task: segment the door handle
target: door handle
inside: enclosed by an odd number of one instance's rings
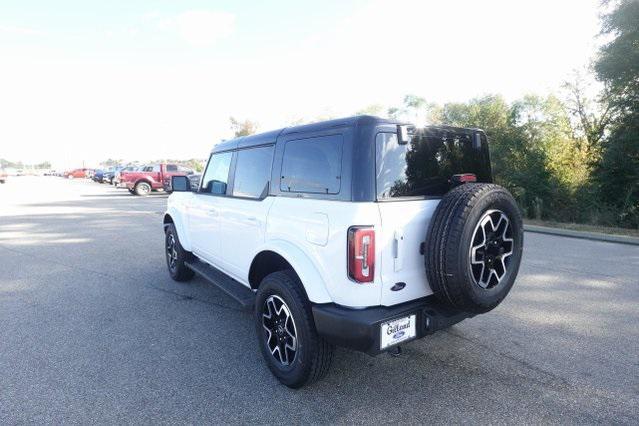
[[[247,221],[253,223],[257,223],[258,221],[256,217],[250,216],[246,218]]]
[[[404,247],[403,249],[404,241],[404,237],[403,230],[396,230],[394,234],[394,244],[395,248],[394,253],[394,272],[400,272],[403,268],[403,255]]]
[[[207,213],[210,216],[218,216],[218,211],[215,209],[209,209]]]

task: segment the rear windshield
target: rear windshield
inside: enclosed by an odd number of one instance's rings
[[[451,189],[451,177],[456,174],[475,173],[479,182],[492,182],[487,140],[483,133],[470,131],[455,131],[454,129],[426,128],[417,130],[409,144],[399,145],[396,133],[378,133],[376,137],[376,166],[377,200],[383,200],[406,197],[437,197],[443,195]]]

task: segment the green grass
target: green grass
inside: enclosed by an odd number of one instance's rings
[[[639,229],[619,228],[594,225],[571,223],[563,223],[559,222],[524,219],[525,224],[551,227],[578,231],[593,232],[616,235],[639,237]]]

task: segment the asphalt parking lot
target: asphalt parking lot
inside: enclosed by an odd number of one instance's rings
[[[525,254],[518,281],[508,299],[492,312],[460,323],[449,330],[404,346],[402,357],[372,356],[337,349],[332,369],[323,381],[297,391],[284,387],[268,372],[256,344],[251,316],[220,291],[199,278],[184,284],[173,283],[165,269],[161,220],[167,196],[158,193],[145,198],[133,197],[127,191],[82,180],[69,181],[52,177],[20,177],[0,187],[0,423],[351,423],[639,423],[639,246],[526,233]]]

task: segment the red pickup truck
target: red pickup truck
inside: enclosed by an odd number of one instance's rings
[[[148,165],[141,167],[135,171],[126,171],[121,173],[121,181],[131,194],[143,196],[147,195],[154,190],[167,189],[170,184],[170,180],[172,176],[187,176],[194,173],[193,171],[174,164],[156,164],[154,165]]]

